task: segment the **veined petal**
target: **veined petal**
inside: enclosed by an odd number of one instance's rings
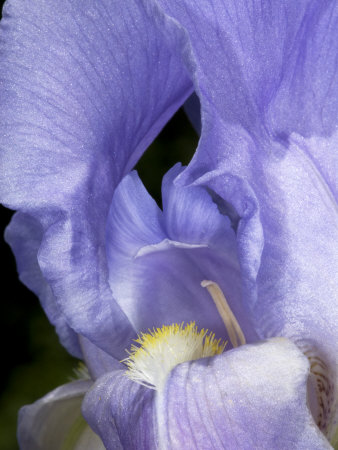
[[[265,2],[223,1],[215,0],[196,7],[186,1],[179,2],[162,0],[165,10],[185,28],[190,39],[194,66],[188,61],[187,67],[195,67],[193,74],[201,105],[202,132],[198,150],[192,162],[181,176],[179,183],[202,185],[214,191],[219,206],[231,204],[239,218],[237,233],[238,252],[243,281],[244,301],[254,309],[255,325],[261,337],[284,335],[295,340],[310,339],[331,362],[331,369],[337,373],[337,323],[338,319],[337,276],[333,268],[338,266],[336,246],[338,241],[337,184],[337,86],[337,1]]]
[[[241,124],[245,129],[260,135],[297,132],[306,135],[316,132],[316,134],[330,134],[334,131],[337,120],[338,105],[337,98],[337,57],[336,53],[338,9],[335,0],[322,1],[301,0],[296,3],[291,0],[284,1],[272,0],[268,2],[237,0],[226,1],[216,0],[197,5],[187,0],[181,1],[160,0],[160,3],[168,14],[176,19],[186,30],[189,36],[194,64],[188,61],[188,67],[195,67],[196,87],[204,102],[213,107],[216,113],[222,116],[225,122]]]
[[[241,276],[237,258],[235,233],[231,226],[229,219],[220,213],[208,192],[203,187],[175,187],[176,176],[182,171],[182,167],[176,166],[164,177],[163,188],[163,214],[144,188],[136,173],[128,174],[116,189],[110,211],[107,230],[107,255],[110,285],[117,301],[137,332],[174,323],[195,321],[199,328],[207,328],[215,332],[217,337],[227,337],[225,327],[209,294],[201,285],[202,280],[213,280],[220,285],[242,327],[248,340],[256,339],[256,334],[250,320],[250,313],[241,298]]]
[[[184,171],[180,164],[176,164],[163,178],[162,187],[162,193],[163,211],[166,234],[169,239],[185,243],[202,245],[204,244],[212,246],[216,248],[223,239],[224,229],[229,229],[229,223],[228,219],[221,215],[217,207],[206,190],[177,187],[174,180]]]
[[[136,171],[133,171],[124,178],[118,186],[114,194],[108,217],[106,238],[108,258],[109,267],[115,252],[119,253],[123,259],[135,258],[139,250],[143,247],[147,245],[161,242],[166,236],[162,223],[162,212],[146,190]]]
[[[66,1],[58,6],[54,1],[46,0],[32,4],[25,0],[8,0],[4,8],[0,32],[2,52],[0,69],[1,91],[0,133],[1,161],[0,198],[9,207],[22,209],[41,224],[43,236],[38,258],[40,268],[69,324],[77,333],[85,335],[117,355],[133,335],[133,330],[124,314],[115,303],[108,282],[104,240],[107,214],[115,186],[132,167],[165,123],[190,93],[191,86],[181,62],[177,47],[181,46],[182,34],[175,24],[164,16],[154,2],[124,1]]]
[[[174,51],[181,37],[152,3],[129,0],[122,5],[115,1],[67,1],[59,8],[51,0],[43,0],[38,4],[30,5],[26,0],[10,0],[5,4],[1,26],[2,53],[1,58],[1,135],[2,161],[5,171],[1,180],[1,197],[3,202],[13,208],[47,207],[58,206],[66,210],[80,185],[87,193],[90,187],[93,196],[97,195],[94,175],[100,178],[101,193],[106,198],[122,176],[131,169],[142,153],[190,91],[190,84]],[[167,39],[158,29],[161,25],[167,32]]]
[[[106,449],[111,450],[127,449],[134,450],[147,450],[157,448],[156,412],[155,414],[154,396],[155,392],[130,380],[125,376],[124,371],[114,371],[98,379],[94,385],[85,396],[82,408],[84,416],[92,428],[102,439]]]
[[[86,338],[80,335],[79,337],[79,341],[84,361],[90,375],[93,380],[97,379],[101,376],[111,371],[120,369],[123,367],[121,363],[104,351],[95,345],[90,341]]]
[[[249,306],[255,329],[260,337],[285,336],[293,340],[304,350],[310,349],[323,363],[324,371],[329,384],[328,397],[323,403],[323,430],[331,440],[337,422],[338,410],[337,377],[337,326],[338,320],[337,275],[333,268],[338,266],[337,251],[338,233],[336,203],[331,187],[333,178],[326,179],[316,161],[309,157],[308,147],[315,141],[295,135],[291,136],[288,148],[272,143],[269,157],[264,144],[262,153],[259,144],[244,134],[247,146],[238,146],[236,152],[242,149],[243,154],[236,162],[233,155],[214,171],[202,176],[197,182],[215,191],[220,205],[225,201],[233,205],[240,217],[237,232],[238,255],[241,268],[243,301]],[[205,145],[222,139],[215,133],[204,140]],[[326,148],[333,148],[336,137],[326,140]],[[250,153],[255,155],[250,161]]]
[[[21,450],[35,450],[42,449],[56,450],[63,449],[82,450],[86,449],[105,450],[101,440],[90,428],[86,423],[81,414],[81,404],[85,394],[92,383],[88,381],[76,381],[71,383],[61,386],[48,394],[33,404],[23,407],[19,412],[18,435],[19,444]]]
[[[256,449],[331,449],[330,445],[315,424],[307,405],[307,380],[309,372],[309,362],[294,344],[282,337],[250,345],[246,345],[220,355],[178,365],[169,375],[163,390],[155,391],[129,380],[122,371],[114,371],[101,377],[87,393],[82,407],[84,416],[95,432],[100,435],[107,449],[182,449]]]
[[[79,358],[83,355],[79,345],[78,336],[69,326],[55,299],[50,287],[44,278],[38,264],[37,254],[41,243],[43,231],[39,222],[30,215],[18,212],[13,216],[9,226],[6,228],[5,238],[11,247],[17,262],[17,268],[20,280],[38,296],[50,322],[54,325],[62,343],[70,353]]]
[[[175,450],[183,448],[196,449],[274,449],[327,449],[332,448],[316,426],[307,405],[307,379],[309,371],[308,361],[295,345],[286,339],[278,338],[256,344],[243,346],[215,357],[181,364],[172,371],[162,392],[158,392],[157,401],[159,428],[159,438],[164,448]]]

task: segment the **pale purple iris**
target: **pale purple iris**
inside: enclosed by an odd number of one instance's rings
[[[1,202],[17,211],[6,233],[15,254],[21,279],[38,295],[63,344],[74,355],[84,359],[93,381],[78,381],[58,389],[20,413],[19,438],[22,449],[55,448],[76,419],[81,403],[84,417],[108,449],[290,449],[326,449],[334,439],[337,405],[337,188],[336,184],[338,133],[338,8],[336,0],[263,1],[115,0],[35,1],[7,0],[1,28],[0,100]],[[206,327],[225,339],[227,332],[208,293],[199,285],[204,278],[219,283],[249,343],[213,358],[185,363],[173,369],[163,390],[156,392],[126,379],[120,362],[136,334],[150,327],[195,320],[199,327]],[[162,185],[163,213],[149,196],[135,172],[129,173],[152,139],[195,89],[201,104],[202,132],[196,155],[186,170],[177,165],[166,174]],[[81,447],[101,448],[102,442],[84,426]]]

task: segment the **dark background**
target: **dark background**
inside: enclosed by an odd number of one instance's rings
[[[1,312],[0,316],[1,352],[0,417],[0,449],[9,450],[18,448],[16,442],[16,431],[17,411],[23,405],[33,402],[59,385],[68,382],[73,373],[73,369],[77,366],[77,361],[68,354],[59,343],[53,327],[49,323],[45,316],[37,298],[23,285],[19,282],[15,265],[15,261],[10,249],[3,239],[3,232],[11,217],[13,212],[0,206],[0,215],[1,229],[0,233],[1,282]],[[187,164],[191,158],[197,143],[197,137],[183,111],[179,110],[141,159],[136,168],[148,190],[160,205],[161,204],[160,187],[163,174],[178,161]]]

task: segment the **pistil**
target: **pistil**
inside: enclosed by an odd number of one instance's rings
[[[201,286],[207,289],[212,298],[221,317],[224,323],[229,336],[231,342],[234,348],[246,343],[245,337],[238,322],[231,309],[221,289],[218,284],[212,281],[206,280],[201,281]]]
[[[216,340],[214,334],[204,329],[198,330],[194,321],[186,325],[180,324],[164,325],[160,328],[153,329],[139,335],[128,354],[129,356],[123,361],[127,367],[126,374],[131,380],[150,388],[160,390],[164,384],[167,377],[171,370],[177,365],[184,362],[217,355],[223,352],[226,343]],[[206,288],[210,294],[224,323],[233,347],[237,347],[246,343],[244,335],[219,285],[212,281],[205,280],[201,282],[201,286]]]

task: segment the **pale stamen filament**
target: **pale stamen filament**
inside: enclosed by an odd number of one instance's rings
[[[218,284],[212,281],[206,280],[201,281],[201,286],[207,289],[214,302],[219,313],[224,323],[229,336],[229,338],[234,348],[246,343],[245,337],[238,322],[235,317],[221,289]]]

